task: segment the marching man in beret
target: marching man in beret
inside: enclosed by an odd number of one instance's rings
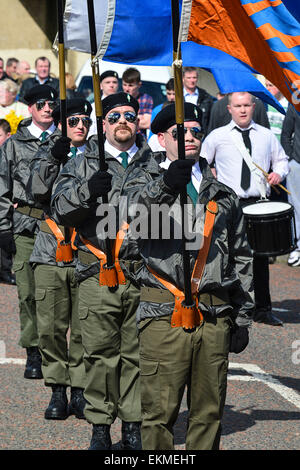
[[[22,348],[26,348],[27,358],[24,375],[28,379],[42,379],[41,358],[38,348],[38,340],[35,299],[35,287],[33,271],[29,261],[43,212],[41,205],[34,201],[26,188],[27,183],[30,176],[30,163],[40,147],[47,146],[49,140],[53,140],[53,134],[56,128],[53,122],[52,111],[56,105],[57,91],[47,85],[35,85],[25,95],[25,99],[32,117],[20,122],[17,132],[1,147],[0,166],[0,241],[2,247],[14,255],[13,271],[15,272],[18,292],[21,334],[19,344]]]
[[[78,418],[84,418],[84,411],[85,401],[83,395],[83,390],[85,386],[85,373],[80,325],[78,314],[78,289],[74,274],[76,259],[76,250],[73,244],[75,234],[72,228],[59,225],[53,218],[50,208],[51,194],[54,182],[62,166],[70,159],[76,160],[85,150],[88,132],[91,124],[91,104],[83,98],[74,98],[66,101],[67,137],[61,135],[60,108],[59,104],[52,112],[52,116],[58,128],[51,142],[41,148],[31,163],[31,175],[27,187],[33,198],[45,211],[30,259],[30,263],[34,269],[36,296],[36,309],[39,341],[38,343],[42,358],[42,369],[45,385],[52,388],[52,395],[49,405],[45,411],[45,419],[55,419],[62,420],[73,414]],[[69,385],[71,388],[69,404],[66,391]],[[70,337],[68,342],[67,335],[70,330]]]
[[[184,129],[185,159],[178,159],[178,138],[175,114],[175,104],[171,103],[160,111],[152,122],[151,131],[158,135],[159,142],[165,149],[165,160],[155,168],[152,161],[147,165],[135,169],[128,177],[124,189],[129,201],[134,200],[143,206],[145,217],[144,224],[149,223],[148,236],[138,240],[143,266],[136,275],[140,290],[140,302],[137,312],[140,353],[142,418],[141,434],[143,450],[174,450],[173,427],[177,419],[184,391],[187,386],[187,401],[189,410],[186,449],[191,450],[218,449],[221,435],[221,421],[225,402],[229,352],[240,353],[248,345],[248,331],[254,306],[253,297],[251,252],[245,234],[242,211],[237,197],[232,190],[214,178],[207,162],[200,155],[203,132],[201,126],[202,118],[200,108],[192,103],[184,103]],[[186,186],[187,192],[187,204],[185,210],[189,217],[189,231],[185,230],[190,263],[190,278],[192,297],[192,306],[186,303],[183,265],[182,224],[179,195]],[[153,218],[153,207],[166,208],[160,220]],[[151,236],[155,227],[159,237]]]
[[[95,137],[90,138],[84,155],[70,161],[65,165],[58,178],[53,189],[52,206],[56,216],[61,224],[73,226],[77,231],[78,260],[76,268],[76,276],[79,282],[79,311],[87,379],[84,395],[86,400],[85,414],[87,421],[93,425],[93,432],[90,450],[107,450],[111,448],[110,426],[118,416],[122,421],[122,432],[121,445],[122,449],[137,450],[141,448],[140,433],[141,414],[138,340],[136,333],[135,313],[139,303],[139,290],[135,282],[135,273],[139,267],[139,256],[135,244],[131,245],[126,236],[126,227],[117,225],[115,234],[109,235],[116,269],[108,269],[105,224],[105,213],[109,208],[103,207],[102,196],[107,195],[113,214],[117,214],[124,179],[138,166],[148,161],[151,156],[151,151],[144,139],[137,135],[139,105],[137,100],[127,93],[121,92],[106,97],[102,102],[105,138],[105,160],[108,167],[107,171],[99,171],[99,154],[98,141]],[[110,275],[117,277],[111,281]]]

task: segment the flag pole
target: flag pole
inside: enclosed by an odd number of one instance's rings
[[[60,115],[61,129],[61,133],[63,137],[67,137],[67,120],[66,116],[67,112],[66,93],[65,65],[65,58],[64,37],[63,24],[64,4],[63,6],[64,0],[57,0],[57,7],[58,29],[58,47],[59,69],[59,78],[60,100]],[[70,243],[70,232],[67,228],[65,231],[65,242],[66,244]]]
[[[100,83],[99,64],[98,60],[93,60],[97,53],[97,44],[94,9],[94,0],[87,0],[88,17],[90,37],[91,53],[91,60],[94,96],[96,120],[98,142],[99,154],[99,167],[101,171],[106,171],[108,167],[105,160],[104,145],[103,122],[103,113],[100,90]],[[110,239],[108,237],[105,239],[106,247],[107,264],[108,268],[112,267],[114,263],[113,259]],[[103,204],[108,204],[108,195],[103,195],[102,200]]]
[[[179,11],[179,4],[178,0],[171,0],[172,6],[172,20],[173,42],[173,67],[175,96],[175,108],[177,129],[178,141],[178,159],[185,159],[185,148],[184,125],[184,104],[183,89],[182,72],[181,49],[178,40],[180,20]],[[193,305],[192,291],[191,286],[190,257],[189,253],[186,248],[186,243],[185,230],[187,219],[185,209],[187,202],[187,192],[185,187],[180,193],[180,201],[182,217],[182,234],[183,256],[184,291],[185,295],[185,304],[189,306]]]

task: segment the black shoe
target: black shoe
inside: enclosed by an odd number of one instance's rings
[[[93,425],[93,432],[91,441],[90,446],[88,450],[110,450],[112,445],[112,443],[110,435],[110,426],[108,425]]]
[[[66,386],[62,385],[52,385],[52,396],[48,408],[46,409],[44,417],[46,419],[65,420],[68,416],[68,402],[66,392]]]
[[[27,354],[27,359],[25,367],[24,376],[24,378],[31,379],[41,379],[43,378],[41,366],[42,361],[40,352],[39,351],[37,347],[28,347],[30,348],[26,348]]]
[[[123,420],[122,425],[122,435],[121,450],[140,450],[142,449],[140,429],[141,423],[139,422],[124,422]]]
[[[272,313],[272,311],[268,310],[259,310],[255,313],[254,317],[254,321],[260,323],[262,323],[273,326],[283,326],[283,322]]]
[[[2,281],[4,283],[11,285],[16,285],[16,279],[15,274],[14,274],[7,272],[2,272],[0,276],[0,282]]]
[[[85,419],[84,410],[84,406],[85,408],[86,401],[83,395],[83,389],[75,387],[71,387],[71,398],[68,409],[69,415],[75,415],[77,419],[78,418],[81,419]]]

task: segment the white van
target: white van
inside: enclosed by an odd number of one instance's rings
[[[161,66],[143,66],[117,63],[105,61],[100,61],[99,67],[100,75],[107,70],[113,70],[117,72],[119,76],[119,91],[122,91],[122,77],[123,73],[128,67],[133,67],[140,71],[141,76],[142,86],[140,90],[141,93],[146,93],[153,97],[154,107],[166,100],[166,89],[165,85],[172,76],[171,67]],[[93,102],[94,100],[91,64],[90,66],[90,58],[82,68],[76,79],[77,90],[85,96],[88,101]]]

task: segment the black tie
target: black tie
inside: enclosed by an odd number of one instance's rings
[[[241,176],[241,187],[243,190],[247,190],[250,186],[251,173],[249,168],[246,162],[243,157]],[[249,152],[250,156],[251,154],[251,143],[249,135],[250,129],[246,130],[241,130],[240,128],[236,127],[237,130],[242,133],[242,136],[245,146]]]

